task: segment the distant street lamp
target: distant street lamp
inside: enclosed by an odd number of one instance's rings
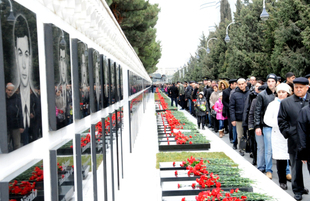
[[[260,16],[260,18],[264,21],[265,21],[269,18],[269,14],[267,13],[265,4],[265,0],[263,0],[263,10]]]
[[[217,40],[217,38],[210,38],[207,42],[207,49],[206,50],[208,54],[210,53],[209,44],[210,41],[213,40]]]
[[[230,38],[228,34],[228,29],[230,25],[235,23],[236,22],[231,22],[226,28],[226,35],[225,39],[224,39],[226,43],[229,43],[230,42]]]

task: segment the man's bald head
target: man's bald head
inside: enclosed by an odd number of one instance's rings
[[[6,88],[6,93],[8,98],[10,98],[13,94],[13,90],[14,92],[15,86],[11,83],[7,83]]]

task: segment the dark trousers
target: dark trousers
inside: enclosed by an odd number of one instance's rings
[[[180,95],[179,97],[180,101],[180,103],[179,103],[183,110],[185,107],[185,96],[184,95]]]
[[[287,160],[276,160],[277,172],[279,180],[279,183],[283,183],[285,184],[287,183],[286,174]]]
[[[227,131],[229,131],[228,124],[228,119],[225,119],[224,122],[224,129]]]
[[[233,135],[233,125],[232,127],[230,116],[228,116],[228,122],[229,134],[229,138],[231,142],[234,138]]]
[[[255,131],[253,128],[252,130],[248,130],[248,133],[250,141],[250,147],[251,151],[253,154],[253,160],[256,164],[257,158],[257,145],[255,137]]]
[[[209,123],[212,128],[213,126],[213,122],[211,112],[209,112],[208,115]]]
[[[175,102],[175,103],[176,108],[178,103],[177,102],[177,97],[171,97],[171,106],[173,106],[173,102]]]
[[[201,123],[203,128],[205,125],[205,115],[201,116],[197,116],[197,123],[199,127],[200,125]]]
[[[214,131],[217,132],[219,128],[219,123],[217,119],[211,116],[211,117],[213,124]]]
[[[291,165],[291,171],[292,179],[291,181],[292,185],[292,189],[295,195],[296,194],[302,194],[302,192],[304,189],[303,175],[302,166],[302,162],[301,160],[297,160],[296,156],[296,152],[289,154]]]
[[[191,114],[194,115],[195,115],[196,112],[195,111],[194,103],[195,102],[191,101],[191,110],[192,108]]]

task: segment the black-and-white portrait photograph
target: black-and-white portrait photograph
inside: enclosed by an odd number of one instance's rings
[[[119,76],[119,81],[120,95],[120,101],[123,100],[123,69],[121,65],[119,67],[119,74],[120,78]]]
[[[73,121],[72,95],[71,75],[70,58],[70,45],[69,34],[57,27],[53,25],[52,27],[53,33],[53,39],[54,43],[53,47],[54,57],[54,74],[55,98],[54,103],[55,101],[55,106],[57,129],[62,128],[72,123]]]
[[[100,111],[98,110],[102,109],[102,97],[101,99],[102,91],[102,86],[101,86],[102,81],[101,74],[102,76],[100,61],[100,55],[98,51],[94,50],[93,51],[93,67],[94,87],[94,95],[95,111]]]
[[[87,44],[83,43],[82,41],[78,41],[78,59],[79,79],[79,87],[80,97],[79,95],[80,101],[80,118],[84,118],[90,114],[90,87],[89,83],[88,64],[88,48]]]
[[[1,65],[3,65],[5,81],[5,94],[4,94],[6,102],[6,131],[0,133],[2,141],[1,145],[1,152],[6,153],[15,150],[36,140],[42,136],[41,111],[40,83],[39,74],[38,46],[36,20],[36,14],[22,6],[14,1],[3,1],[0,8],[1,10],[1,23],[2,39],[3,61],[1,61]],[[5,138],[5,134],[7,141],[3,142]],[[5,142],[8,146],[3,145]]]
[[[104,108],[108,107],[111,104],[110,99],[110,80],[111,76],[110,74],[109,59],[105,56],[103,56],[103,65],[104,63],[103,67],[104,87],[103,92],[104,90]]]
[[[112,103],[113,105],[116,101],[116,92],[117,94],[116,85],[116,63],[112,61],[111,62],[110,70],[111,74],[111,84],[110,88],[111,92],[110,91],[111,95]]]

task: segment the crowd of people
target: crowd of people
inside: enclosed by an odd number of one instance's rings
[[[171,106],[179,104],[182,110],[186,109],[190,113],[197,118],[197,124],[199,129],[205,129],[206,126],[210,129],[219,134],[220,139],[227,133],[232,144],[233,149],[238,150],[243,157],[246,151],[253,159],[252,164],[256,166],[261,172],[265,173],[268,178],[272,179],[272,159],[276,161],[277,172],[279,180],[280,187],[285,190],[287,189],[287,181],[291,181],[295,200],[302,200],[302,195],[310,192],[304,186],[302,168],[302,164],[306,164],[310,174],[310,110],[309,106],[310,102],[310,91],[309,87],[310,81],[310,73],[304,77],[296,78],[293,72],[288,72],[284,81],[282,82],[281,77],[274,74],[269,74],[265,80],[260,79],[258,80],[253,76],[248,78],[212,80],[207,78],[200,82],[191,81],[179,82],[170,84],[162,85],[161,90],[167,94],[171,99]],[[246,149],[240,147],[241,142],[246,140]]]

